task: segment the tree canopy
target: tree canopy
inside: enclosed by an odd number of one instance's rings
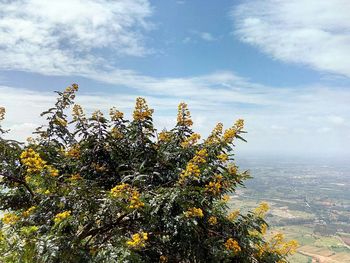
[[[285,242],[281,233],[266,237],[267,224],[264,218],[269,206],[264,202],[253,211],[246,213],[235,210],[229,212],[228,199],[250,174],[246,171],[240,171],[233,161],[235,140],[243,140],[244,120],[238,120],[225,131],[221,123],[217,124],[210,135],[202,141],[200,135],[192,131],[192,118],[185,102],[179,104],[176,127],[159,132],[154,128],[152,119],[153,111],[143,98],[137,98],[132,120],[125,120],[123,112],[111,107],[108,118],[99,110],[88,117],[80,106],[73,101],[79,86],[73,84],[62,92],[57,92],[57,101],[53,107],[42,113],[47,122],[35,131],[35,136],[22,143],[4,138],[6,130],[0,125],[0,209],[3,213],[0,225],[0,262],[188,262],[286,262],[286,257],[296,249],[295,241]],[[5,109],[0,107],[0,121],[4,119]]]

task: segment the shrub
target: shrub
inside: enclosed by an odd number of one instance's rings
[[[242,215],[238,210],[228,214],[227,197],[250,176],[247,172],[240,172],[233,161],[233,143],[243,135],[243,120],[239,120],[231,127],[223,131],[223,125],[219,123],[208,138],[200,142],[200,135],[191,131],[192,119],[185,103],[179,105],[176,126],[171,130],[157,133],[152,121],[153,110],[149,108],[144,98],[137,98],[132,121],[125,120],[122,112],[112,108],[108,119],[99,110],[87,117],[80,106],[73,103],[78,86],[74,84],[62,92],[58,92],[58,99],[54,106],[41,114],[47,119],[47,124],[36,129],[36,139],[29,139],[26,144],[0,138],[1,211],[5,212],[2,219],[0,237],[0,262],[283,262],[296,246],[294,241],[284,243],[282,235],[278,234],[267,240],[264,236],[267,225],[263,217],[268,209],[267,204],[262,204],[254,211]],[[0,121],[4,118],[5,110],[0,107]],[[0,125],[0,134],[7,133]],[[68,108],[73,108],[68,117]]]

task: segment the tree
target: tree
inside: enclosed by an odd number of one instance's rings
[[[200,142],[200,135],[191,131],[192,121],[186,103],[179,104],[176,126],[171,130],[158,133],[153,126],[152,117],[153,112],[142,98],[137,98],[132,121],[125,120],[123,113],[114,108],[110,109],[110,118],[105,117],[100,111],[94,112],[91,117],[87,117],[80,106],[74,103],[75,94],[79,87],[75,84],[58,93],[57,101],[53,107],[41,114],[47,119],[47,124],[36,129],[36,139],[29,138],[26,144],[0,138],[0,165],[1,185],[0,208],[4,213],[0,225],[0,262],[286,262],[286,257],[296,249],[295,241],[285,243],[280,233],[267,240],[264,236],[267,226],[264,216],[269,207],[264,202],[254,211],[244,214],[237,210],[228,214],[228,194],[233,193],[249,176],[248,172],[240,172],[233,161],[234,140],[243,139],[243,120],[239,120],[231,127],[223,131],[223,125],[219,123],[208,138]],[[0,120],[4,119],[5,109],[0,107]],[[0,134],[4,135],[7,131],[0,126]],[[72,113],[68,115],[68,109],[72,107]]]

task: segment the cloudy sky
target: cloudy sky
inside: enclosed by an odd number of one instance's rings
[[[195,124],[194,129],[206,135],[219,120],[229,127],[237,118],[245,118],[248,143],[237,145],[243,155],[327,156],[325,157],[350,158],[350,18],[350,1],[346,0],[230,0],[213,1],[193,0],[62,0],[58,1],[36,0],[0,0],[0,105],[7,108],[7,118],[3,125],[11,129],[9,137],[24,140],[40,122],[39,113],[49,107],[54,100],[53,90],[61,90],[72,83],[79,83],[80,89],[77,100],[89,112],[98,109],[106,110],[115,105],[130,115],[136,96],[144,96],[155,110],[155,119],[158,128],[169,127],[175,123],[176,107],[180,101],[186,101],[190,106]]]

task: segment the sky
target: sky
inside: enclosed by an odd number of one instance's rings
[[[155,109],[154,119],[157,129],[170,128],[175,124],[178,103],[184,101],[189,105],[195,125],[194,130],[206,136],[218,121],[229,127],[239,118],[245,118],[248,143],[238,143],[236,153],[246,156],[319,156],[327,158],[350,158],[350,18],[350,1],[346,0],[222,0],[218,1],[210,0],[62,0],[58,1],[36,0],[0,0],[0,105],[6,108],[5,127],[11,129],[8,137],[23,141],[44,120],[38,115],[55,101],[54,90],[61,90],[73,83],[78,83],[80,87],[77,100],[88,113],[100,108],[107,113],[110,107],[115,106],[130,116],[136,97],[141,96],[146,98],[151,107]]]

